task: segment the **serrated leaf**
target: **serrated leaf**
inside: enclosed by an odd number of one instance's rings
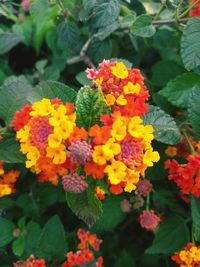
[[[15,255],[19,257],[21,257],[24,252],[25,246],[25,242],[24,237],[21,236],[12,243],[12,250]]]
[[[95,124],[100,122],[100,115],[108,113],[109,111],[101,91],[100,89],[93,89],[88,86],[84,86],[86,87],[81,88],[78,93],[77,95],[76,106],[77,124],[79,127],[83,127],[87,130],[92,126]]]
[[[101,217],[95,224],[93,228],[93,231],[111,231],[123,220],[124,216],[124,214],[121,209],[120,204],[123,198],[122,198],[118,196],[107,196],[107,198],[103,201],[102,205],[103,213]]]
[[[73,50],[77,50],[80,44],[80,34],[79,29],[75,23],[69,22],[63,22],[58,25],[57,30],[58,37],[64,44],[65,42],[66,47],[68,47]]]
[[[92,81],[88,78],[87,79],[87,75],[86,72],[81,72],[76,75],[76,80],[82,85],[86,85],[91,86],[92,85]]]
[[[91,18],[91,22],[92,28],[96,29],[112,24],[117,18],[118,17],[120,8],[119,9],[119,4],[118,0],[108,0],[110,1],[104,0],[100,0],[102,1],[96,1],[92,14]]]
[[[200,81],[192,90],[189,96],[188,105],[188,115],[191,122],[193,128],[198,136],[200,133],[200,111],[199,107],[200,99]]]
[[[117,22],[113,22],[112,24],[105,26],[107,27],[100,28],[95,36],[101,41],[102,41],[109,36],[115,31],[118,29],[119,25],[119,23]]]
[[[156,32],[155,27],[151,24],[152,22],[152,20],[151,16],[147,15],[140,15],[142,16],[138,16],[135,21],[131,27],[131,32],[135,35],[142,37],[149,38],[147,37],[152,37],[155,33]]]
[[[99,39],[94,39],[94,41],[92,41],[89,47],[87,52],[88,52],[89,57],[91,58],[97,63],[101,62],[103,59],[107,59],[110,58],[112,50],[111,42],[110,42],[109,38],[102,41],[98,40]]]
[[[44,81],[40,83],[39,83],[33,90],[35,94],[34,96],[29,97],[29,101],[33,103],[34,102],[42,99],[43,98],[47,98],[51,99],[58,98],[64,103],[68,102],[70,103],[74,103],[76,98],[76,94],[77,94],[75,90],[62,83],[54,81]]]
[[[57,215],[56,215],[51,218],[48,221],[45,225],[40,236],[40,238],[38,242],[36,255],[39,257],[47,259],[51,258],[52,259],[56,257],[57,258],[63,258],[63,256],[66,252],[66,241],[64,228],[62,223]]]
[[[198,242],[200,241],[200,199],[198,198],[194,198],[196,197],[192,196],[191,205],[191,210],[193,225],[193,231],[195,240]]]
[[[21,109],[24,105],[28,103],[28,97],[32,94],[33,90],[31,86],[28,84],[19,80],[15,80],[15,81],[8,82],[0,88],[0,96],[1,94],[0,101],[0,116],[8,126],[13,119],[14,114],[16,111]]]
[[[200,66],[200,30],[199,32],[200,24],[200,19],[198,18],[191,18],[188,22],[186,27],[183,32],[183,34],[181,40],[181,54],[184,65],[187,70],[191,70],[199,66]]]
[[[147,125],[149,124],[153,126],[154,130],[154,135],[156,140],[163,143],[172,145],[177,143],[181,141],[181,135],[179,130],[173,118],[158,107],[152,106],[150,104],[148,113],[144,116],[143,121],[144,119],[144,124]]]
[[[190,237],[189,230],[185,222],[181,217],[175,216],[168,219],[160,225],[156,233],[152,246],[151,246],[144,252],[151,254],[160,254],[158,253],[166,254],[170,254],[180,250],[181,249],[189,242]]]
[[[0,143],[0,160],[7,163],[24,163],[25,161],[25,157],[20,153],[19,149],[19,144],[16,140],[15,142],[15,135],[11,134],[6,134],[8,135],[4,135],[3,138]]]
[[[174,105],[181,108],[187,108],[188,103],[189,95],[192,90],[192,89],[200,80],[200,75],[198,75],[194,73],[185,73],[183,74],[178,76],[174,79],[168,82],[166,86],[166,87],[159,91],[159,94],[167,98],[168,101]]]
[[[88,226],[90,228],[93,226],[97,219],[99,219],[102,214],[102,204],[100,200],[95,196],[94,192],[90,189],[86,189],[85,191],[79,194],[67,193],[66,192],[66,197],[68,205],[78,218],[84,221]]]
[[[0,55],[1,55],[9,51],[10,50],[20,42],[24,39],[23,38],[22,36],[15,33],[9,32],[0,32]]]
[[[13,233],[14,228],[15,230],[15,225],[10,221],[6,219],[2,218],[0,218],[0,227],[1,231],[0,238],[0,247],[2,247],[6,245],[11,242],[14,238]]]

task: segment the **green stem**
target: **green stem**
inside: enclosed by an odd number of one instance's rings
[[[189,147],[190,151],[191,154],[193,155],[197,154],[196,153],[192,144],[191,143],[187,134],[184,130],[183,133],[185,137]]]
[[[191,239],[193,244],[195,244],[194,231],[194,227],[192,223],[191,232]]]
[[[150,193],[148,193],[146,199],[146,210],[150,210]]]
[[[186,9],[183,13],[178,16],[178,19],[182,18],[186,15],[187,15],[188,12],[192,9],[193,9],[193,8],[196,4],[200,2],[200,0],[195,1],[191,6],[190,4],[189,8]]]
[[[165,3],[162,3],[157,13],[154,17],[154,20],[157,20],[158,19],[160,14],[163,10],[165,6]]]

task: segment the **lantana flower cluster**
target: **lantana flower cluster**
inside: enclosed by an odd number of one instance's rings
[[[103,259],[101,256],[96,259],[94,253],[95,252],[99,251],[102,240],[98,239],[96,235],[92,234],[88,231],[84,231],[83,229],[79,229],[77,233],[77,235],[80,241],[78,245],[78,251],[74,253],[72,252],[67,253],[66,258],[67,256],[67,260],[62,264],[62,267],[73,267],[78,266],[83,264],[92,263],[94,262],[94,267],[103,267]]]
[[[15,263],[14,262],[14,267],[47,267],[44,259],[37,259],[32,255],[25,261],[19,261]]]
[[[172,260],[176,262],[180,267],[196,267],[200,266],[200,246],[197,246],[191,243],[188,243],[186,247],[177,253],[176,255],[172,256]]]
[[[128,68],[121,62],[115,62],[103,61],[99,66],[99,70],[97,71],[91,69],[87,70],[88,75],[101,90],[110,109],[110,114],[100,115],[100,123],[91,126],[87,131],[83,128],[78,127],[76,119],[76,114],[74,105],[69,103],[63,104],[59,99],[43,99],[31,105],[27,105],[15,114],[12,124],[13,128],[17,132],[16,137],[20,144],[20,149],[22,153],[26,155],[26,167],[38,175],[38,182],[49,181],[56,185],[61,177],[64,190],[73,193],[82,193],[89,185],[89,179],[104,179],[110,190],[114,194],[119,194],[123,192],[131,192],[136,189],[136,186],[142,176],[144,176],[145,170],[159,160],[159,156],[158,152],[154,151],[151,144],[154,138],[152,125],[144,125],[143,121],[141,117],[147,112],[148,108],[146,101],[148,100],[148,92],[144,84],[144,79],[139,70]],[[98,185],[96,188],[96,195],[101,199],[105,199],[105,190]]]
[[[4,164],[1,160],[0,163],[0,198],[4,196],[12,194],[14,191],[15,193],[14,185],[18,178],[20,174],[21,173],[17,170],[11,170],[7,172],[5,172],[4,168]]]
[[[194,7],[190,10],[189,15],[192,17],[200,17],[200,3],[196,3]],[[194,0],[190,0],[190,5],[194,4],[194,3],[198,1]]]

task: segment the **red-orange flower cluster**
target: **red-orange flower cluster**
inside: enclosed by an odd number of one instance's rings
[[[0,197],[1,197],[12,194],[15,190],[14,187],[15,181],[16,183],[18,176],[19,178],[20,172],[17,170],[11,170],[5,173],[4,168],[4,164],[1,160],[0,163]]]
[[[169,169],[169,174],[168,179],[173,181],[178,185],[180,189],[182,194],[187,195],[191,193],[196,197],[200,197],[200,155],[191,155],[187,158],[188,162],[185,164],[180,164],[175,160],[169,161],[171,160],[167,160],[165,164],[165,168]]]
[[[200,17],[200,3],[196,3],[196,5],[190,10],[189,15],[192,17]],[[191,0],[190,3],[191,6],[193,4],[197,1],[195,0]]]
[[[44,259],[37,259],[32,255],[25,261],[19,261],[15,263],[14,262],[14,267],[46,267],[46,265]]]
[[[104,258],[100,257],[97,259],[95,259],[95,256],[93,251],[91,250],[98,251],[99,251],[100,245],[103,241],[98,239],[97,238],[95,234],[91,234],[89,231],[85,231],[81,229],[79,229],[77,233],[78,239],[79,237],[80,242],[78,245],[78,251],[74,253],[72,252],[67,253],[67,259],[62,265],[62,267],[72,267],[77,266],[82,264],[91,263],[93,262],[95,267],[103,267],[103,259]]]
[[[88,78],[93,80],[98,86],[100,86],[105,97],[107,103],[112,109],[112,111],[120,111],[122,115],[129,116],[143,116],[147,112],[148,108],[146,101],[148,100],[149,95],[145,85],[144,84],[144,78],[141,73],[139,69],[127,69],[125,65],[121,62],[112,62],[105,60],[99,64],[99,70],[87,69]]]

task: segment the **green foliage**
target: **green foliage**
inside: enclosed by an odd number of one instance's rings
[[[38,242],[36,254],[38,257],[47,259],[49,258],[53,259],[54,258],[63,258],[66,252],[67,247],[65,233],[63,225],[58,216],[56,215],[49,219],[47,223],[45,225],[42,231]]]
[[[15,225],[9,220],[2,218],[0,218],[0,229],[3,229],[1,230],[0,241],[0,247],[2,247],[10,243],[14,238],[13,232],[15,228]]]
[[[120,267],[124,266],[129,267],[135,267],[135,264],[133,259],[130,253],[129,253],[125,250],[123,250],[120,254],[118,259],[114,266],[115,267]]]
[[[131,31],[134,35],[142,37],[147,37],[145,38],[152,37],[155,33],[155,27],[150,23],[152,23],[152,19],[151,16],[145,15],[141,15],[140,17],[139,15],[131,27]]]
[[[189,100],[189,94],[191,93],[192,89],[200,80],[200,76],[194,73],[186,73],[179,76],[172,80],[167,84],[165,88],[164,88],[158,93],[165,97],[166,97],[169,102],[178,107],[183,108],[187,108],[188,98]]]
[[[152,246],[149,247],[146,251],[146,253],[153,254],[163,253],[164,254],[170,254],[174,252],[174,251],[178,251],[184,247],[189,241],[189,231],[184,220],[180,217],[175,216],[170,218],[169,218],[159,226],[159,228],[156,233],[153,242]]]
[[[181,141],[181,136],[178,128],[173,118],[158,107],[153,106],[149,106],[149,111],[144,117],[144,124],[148,125],[149,124],[153,126],[154,130],[155,139],[158,141],[163,143],[172,145],[177,143]]]
[[[188,105],[188,115],[191,122],[192,126],[198,136],[200,133],[200,113],[199,109],[200,93],[200,83],[198,83],[192,90],[189,96]]]
[[[71,210],[75,213],[77,217],[85,222],[90,229],[93,226],[97,219],[99,219],[102,215],[102,205],[100,200],[95,196],[93,191],[91,189],[87,189],[83,192],[78,194],[68,193],[66,193],[66,197],[67,203]]]
[[[193,232],[195,240],[195,241],[199,242],[200,238],[200,199],[196,198],[192,196],[191,207],[192,220],[193,224],[192,226],[193,228]]]
[[[92,126],[97,123],[99,123],[99,116],[108,113],[109,111],[100,89],[86,86],[82,88],[81,88],[78,93],[76,102],[77,122],[78,126],[82,126],[83,127],[87,130]]]
[[[199,58],[200,48],[199,44],[200,40],[200,34],[199,30],[200,24],[200,19],[198,18],[193,18],[189,20],[183,34],[181,41],[181,54],[184,65],[187,70],[192,70],[199,66],[200,66],[200,56]]]
[[[15,33],[10,32],[6,32],[0,31],[0,55],[4,54],[10,50],[14,47],[20,42],[23,40],[23,37]]]

